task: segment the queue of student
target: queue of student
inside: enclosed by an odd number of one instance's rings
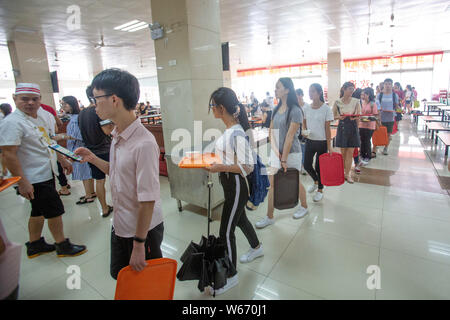
[[[92,104],[81,112],[75,97],[64,97],[62,107],[70,117],[67,134],[58,138],[68,140],[68,149],[82,157],[82,161],[71,163],[64,157],[48,148],[56,134],[56,120],[41,107],[39,86],[32,84],[18,83],[14,97],[17,109],[2,121],[0,128],[0,143],[6,165],[12,175],[23,177],[18,186],[18,193],[30,201],[32,210],[29,222],[29,240],[26,254],[31,258],[56,250],[58,257],[80,255],[87,251],[86,246],[72,244],[64,234],[61,216],[64,212],[64,207],[55,186],[54,177],[58,175],[57,163],[75,179],[83,181],[85,196],[78,202],[89,203],[97,196],[102,205],[104,218],[114,211],[114,218],[111,233],[111,255],[110,274],[115,279],[122,268],[129,265],[138,272],[146,267],[145,259],[162,258],[161,246],[164,230],[159,181],[159,148],[154,137],[141,123],[135,112],[140,92],[137,79],[127,72],[117,69],[108,69],[97,75],[86,92]],[[381,107],[381,122],[391,134],[397,99],[392,91],[392,80],[386,79],[383,90],[377,98],[380,102],[377,108],[373,91],[370,87],[363,90],[360,99],[352,97],[355,89],[352,83],[344,83],[340,96],[331,109],[325,102],[321,84],[312,84],[308,92],[312,101],[311,106],[303,101],[303,90],[295,90],[291,78],[281,78],[276,83],[275,94],[278,104],[273,109],[270,119],[270,139],[271,145],[269,166],[278,170],[297,169],[300,173],[302,166],[315,182],[306,189],[301,182],[298,190],[300,203],[293,215],[293,219],[301,219],[308,214],[306,192],[314,193],[313,201],[322,201],[324,191],[320,175],[319,156],[325,153],[332,153],[331,122],[338,120],[336,143],[344,158],[345,179],[352,184],[351,168],[354,149],[361,147],[361,162],[371,157],[370,138],[375,128],[379,124],[378,115]],[[234,149],[232,138],[236,132],[243,134],[250,128],[246,110],[230,88],[218,88],[211,96],[209,103],[215,117],[225,124],[226,130],[216,143],[216,152],[223,162],[205,169],[213,173],[219,173],[225,199],[220,225],[220,238],[226,245],[231,262],[237,268],[237,256],[235,230],[237,225],[247,238],[250,248],[240,259],[240,263],[247,263],[264,255],[263,247],[244,209],[250,195],[245,177],[253,171],[253,157],[248,139],[239,139]],[[254,226],[259,229],[275,224],[273,174],[268,197],[267,216]],[[230,277],[224,287],[209,293],[217,295],[227,291],[238,283],[237,273]],[[113,207],[106,204],[104,186],[105,175],[109,174]],[[55,245],[48,244],[41,235],[45,219],[55,240]],[[360,114],[377,117],[365,123],[360,122]],[[100,121],[110,119],[114,125],[102,127]],[[94,192],[93,179],[97,181],[97,190]],[[387,155],[387,145],[383,153]]]

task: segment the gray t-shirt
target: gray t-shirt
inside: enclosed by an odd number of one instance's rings
[[[293,106],[290,114],[288,124],[286,124],[286,119],[288,112],[288,110],[281,114],[279,111],[272,117],[273,127],[274,133],[273,131],[274,142],[278,149],[281,155],[283,151],[284,145],[289,128],[292,122],[301,124],[303,120],[303,114],[301,109],[297,106]],[[295,135],[293,141],[290,153],[301,153],[301,145],[300,141],[298,137],[300,133],[300,128]]]
[[[397,95],[394,99],[393,93],[389,94],[383,94],[381,102],[381,109],[384,110],[394,111],[395,110],[394,103],[398,102],[398,98]],[[383,112],[382,110],[381,115],[381,122],[394,122],[395,112]],[[380,96],[378,95],[376,99],[378,100],[376,101],[380,101]]]

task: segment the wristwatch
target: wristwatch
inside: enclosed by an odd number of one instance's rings
[[[145,243],[146,239],[143,239],[136,236],[134,236],[133,240],[139,243]]]

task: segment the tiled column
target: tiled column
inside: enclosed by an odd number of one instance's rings
[[[225,87],[232,88],[231,71],[223,71],[223,83]]]
[[[209,99],[212,92],[223,85],[223,78],[220,33],[220,4],[218,0],[151,0],[152,23],[158,22],[164,29],[164,38],[155,40],[155,48],[164,140],[166,154],[170,155],[174,146],[178,145],[179,141],[171,141],[172,133],[178,129],[187,129],[192,137],[189,145],[197,147],[204,144],[202,137],[207,129],[216,128],[222,131],[225,127],[221,121],[214,118],[213,113],[208,114]],[[190,173],[184,169],[180,169],[171,163],[168,167],[172,196],[179,199],[204,207],[207,199],[204,181],[205,171],[200,170]],[[213,207],[223,200],[223,193],[217,179],[214,174],[214,188],[212,196],[212,203]],[[183,196],[193,193],[188,200],[175,196],[175,188],[184,188]],[[201,121],[201,130],[194,128],[194,121]]]
[[[8,41],[8,46],[16,84],[21,82],[30,83],[35,83],[40,86],[42,99],[41,98],[42,103],[55,107],[49,67],[48,62],[46,49],[43,40],[35,36],[23,36],[19,39],[15,39],[14,41]]]
[[[209,97],[214,90],[223,85],[223,78],[221,56],[220,25],[220,12],[219,1],[213,0],[151,0],[152,22],[158,22],[165,27],[165,38],[155,41],[156,60],[163,124],[166,153],[177,143],[172,143],[170,138],[173,131],[179,128],[187,128],[193,135],[194,121],[202,121],[203,131],[209,128],[223,127],[219,121],[214,119],[212,113],[208,115],[208,109]]]
[[[335,101],[339,98],[340,90],[342,84],[343,64],[341,57],[341,53],[340,52],[336,53],[328,53],[328,102],[330,107],[332,107]]]

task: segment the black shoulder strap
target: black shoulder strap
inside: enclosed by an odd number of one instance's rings
[[[380,92],[379,99],[381,105],[382,102],[383,92]]]

